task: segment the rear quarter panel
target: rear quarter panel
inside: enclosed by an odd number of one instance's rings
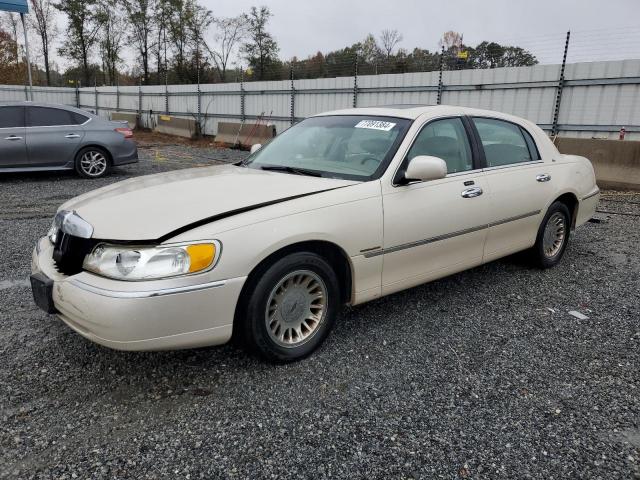
[[[78,151],[82,148],[89,146],[98,146],[108,151],[115,166],[126,162],[137,156],[137,148],[135,142],[130,139],[126,139],[124,135],[115,131],[118,125],[111,124],[100,119],[93,119],[83,126],[85,134],[81,144],[77,150]]]

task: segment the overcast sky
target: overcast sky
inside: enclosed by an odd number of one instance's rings
[[[528,46],[546,63],[561,61],[565,34],[570,28],[575,41],[574,60],[602,59],[602,55],[615,54],[617,58],[628,56],[640,57],[640,0],[437,0],[264,0],[260,2],[249,0],[199,0],[217,16],[233,16],[250,9],[251,5],[267,5],[273,14],[269,29],[280,46],[280,56],[286,60],[294,56],[305,58],[319,50],[325,52],[353,44],[363,38],[370,32],[376,35],[385,28],[398,29],[405,36],[401,46],[410,49],[416,46],[434,50],[443,32],[453,30],[464,34],[465,43],[471,45],[488,40]]]
[[[640,58],[640,0],[428,0],[198,0],[218,17],[235,16],[248,11],[252,5],[269,7],[273,15],[267,27],[280,46],[280,58],[288,60],[295,56],[301,59],[320,51],[324,53],[361,41],[369,32],[377,36],[384,29],[398,29],[404,38],[400,46],[410,50],[415,46],[436,51],[439,38],[447,29],[463,33],[465,44],[473,46],[484,40],[521,46],[532,51],[542,63],[560,63],[567,29],[572,31],[568,62],[629,58]],[[69,65],[67,61],[56,56],[56,61],[63,67]],[[132,51],[125,54],[128,61],[134,57]],[[62,35],[57,43],[65,41]],[[65,27],[61,19],[61,31]]]

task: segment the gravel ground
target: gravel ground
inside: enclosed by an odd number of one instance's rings
[[[607,192],[600,209],[633,215],[599,214],[602,223],[589,223],[577,231],[560,266],[546,271],[532,270],[516,256],[344,311],[327,343],[309,359],[292,365],[274,366],[259,361],[230,346],[165,353],[121,353],[92,344],[34,306],[26,283],[31,249],[37,238],[46,232],[56,207],[68,197],[129,176],[242,158],[242,152],[175,145],[143,148],[141,162],[103,180],[85,181],[70,174],[2,175],[0,186],[0,478],[448,478],[563,478],[640,479],[640,258],[640,196]],[[576,310],[590,317],[582,321],[567,313]]]

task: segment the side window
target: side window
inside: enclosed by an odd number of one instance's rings
[[[27,126],[31,127],[44,126],[50,126],[71,125],[76,124],[69,111],[55,108],[43,107],[27,107],[28,115]]]
[[[438,157],[446,161],[448,173],[453,173],[473,170],[472,154],[467,134],[462,121],[460,118],[450,118],[448,119],[437,120],[428,124],[421,130],[408,153],[408,160],[420,155],[426,155]]]
[[[24,127],[24,107],[20,106],[8,106],[6,107],[0,107],[0,128],[17,128]]]
[[[494,119],[480,118],[474,118],[473,120],[478,132],[483,146],[488,167],[502,166],[507,165],[530,161],[532,160],[528,147],[522,132],[518,125],[508,122]]]
[[[530,133],[525,129],[521,127],[521,130],[524,135],[532,160],[541,160],[540,154],[538,150],[534,140]]]

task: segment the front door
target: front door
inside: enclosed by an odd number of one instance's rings
[[[2,106],[0,109],[0,168],[18,167],[18,168],[27,166],[26,138],[24,118],[24,107],[20,106]]]
[[[485,180],[469,141],[469,129],[460,117],[433,120],[426,124],[417,136],[404,162],[418,155],[429,155],[441,158],[447,163],[448,175],[442,179],[388,187],[383,193],[384,219],[384,233],[382,286],[383,294],[390,293],[481,264],[488,221],[489,197]]]
[[[78,123],[76,116],[70,111],[58,108],[30,106],[27,109],[27,151],[30,165],[40,167],[73,166],[74,155],[84,135],[84,130]]]

